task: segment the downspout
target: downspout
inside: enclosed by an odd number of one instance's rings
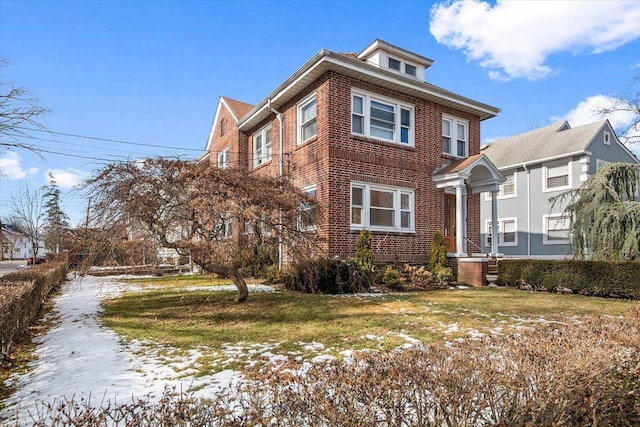
[[[282,113],[274,109],[271,105],[271,99],[267,99],[267,107],[275,114],[279,124],[279,173],[280,189],[282,192],[283,186],[282,182],[284,178],[283,153],[283,122]],[[278,244],[278,253],[279,251],[278,266],[279,270],[282,270],[283,266],[283,249],[284,249],[282,233],[283,233],[283,212],[281,206],[279,209]]]
[[[531,259],[531,209],[530,186],[530,169],[528,169],[527,164],[522,163],[526,172],[527,190],[527,257]],[[517,173],[517,171],[513,173]]]

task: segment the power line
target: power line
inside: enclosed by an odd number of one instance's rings
[[[106,138],[97,137],[75,134],[45,130],[33,128],[22,127],[16,126],[16,128],[24,130],[48,133],[56,135],[61,135],[70,137],[94,140],[108,142],[130,145],[138,146],[142,146],[156,148],[160,148],[180,150],[188,151],[201,152],[205,150],[201,149],[198,149],[179,147],[160,145],[128,141],[118,140]]]

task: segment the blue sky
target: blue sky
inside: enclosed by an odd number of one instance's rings
[[[29,89],[49,111],[43,123],[56,134],[30,133],[40,139],[22,141],[61,154],[43,153],[44,159],[25,150],[0,149],[0,217],[9,217],[11,196],[25,181],[33,188],[45,185],[50,171],[64,192],[63,207],[75,225],[82,219],[86,202],[67,190],[105,162],[156,155],[198,157],[203,151],[220,95],[254,104],[261,100],[323,47],[336,52],[359,52],[378,38],[435,60],[427,75],[427,82],[502,109],[501,114],[482,123],[482,140],[487,142],[566,119],[574,126],[600,119],[593,111],[615,98],[639,90],[631,83],[640,70],[640,1],[455,2],[381,1],[296,2],[168,1],[0,1],[0,56],[12,64],[2,69],[1,81]],[[630,117],[612,117],[615,126],[628,121]],[[63,134],[100,138],[105,140],[74,137]]]

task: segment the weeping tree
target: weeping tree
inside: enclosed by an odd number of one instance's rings
[[[315,202],[308,195],[285,180],[257,175],[238,168],[220,169],[207,162],[194,163],[186,161],[155,158],[142,161],[128,162],[108,165],[96,172],[84,185],[92,202],[92,227],[104,230],[127,228],[132,233],[143,233],[154,238],[162,247],[176,249],[180,255],[188,256],[205,271],[230,278],[237,288],[236,302],[246,301],[248,290],[242,271],[253,264],[264,252],[265,248],[277,246],[280,235],[290,258],[301,258],[314,254],[319,241],[317,231],[298,226],[317,219],[318,211],[307,208]],[[304,218],[311,211],[315,218]]]
[[[605,260],[640,260],[640,202],[636,201],[640,180],[640,165],[625,163],[613,163],[605,165],[579,188],[565,193],[552,199],[552,205],[562,202],[568,202],[564,212],[570,219],[570,226],[572,246],[577,256],[583,258],[588,253],[592,259]]]

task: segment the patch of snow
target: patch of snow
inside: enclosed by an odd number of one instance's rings
[[[314,357],[311,361],[311,363],[316,364],[324,363],[336,360],[336,357],[331,355],[321,355]]]
[[[21,420],[28,420],[40,403],[48,403],[62,399],[87,400],[92,396],[92,402],[127,402],[132,396],[160,398],[166,386],[185,391],[195,390],[194,396],[208,396],[242,378],[238,372],[229,370],[197,378],[185,378],[199,356],[198,351],[187,352],[183,363],[166,365],[158,356],[159,352],[147,352],[148,348],[135,343],[129,346],[123,344],[119,336],[112,330],[102,327],[97,318],[102,300],[115,297],[125,291],[138,290],[139,286],[119,282],[112,279],[92,276],[78,277],[71,275],[72,280],[64,284],[61,295],[55,298],[51,314],[58,322],[45,334],[34,339],[36,360],[30,362],[26,374],[12,376],[7,382],[17,390],[14,394],[3,402],[7,407],[0,415],[0,419],[12,420],[17,414]]]

